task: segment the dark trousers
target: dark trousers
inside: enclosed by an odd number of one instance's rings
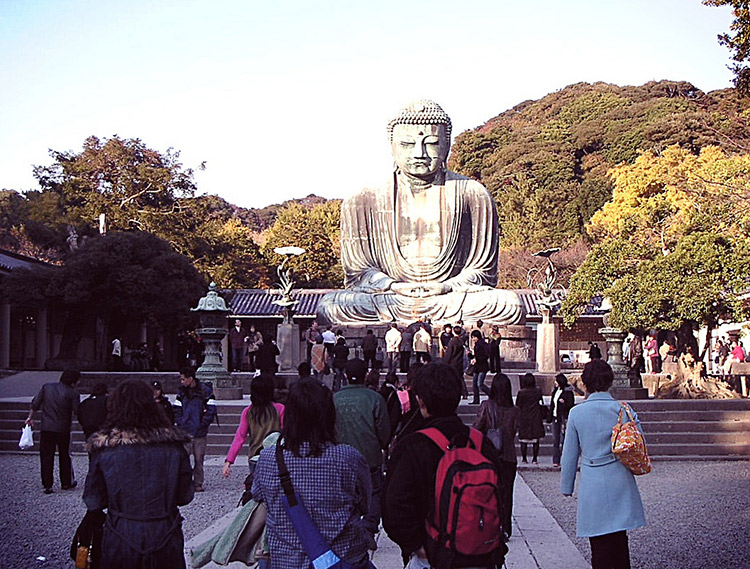
[[[257,353],[257,351],[249,351],[248,354],[248,359],[249,361],[248,366],[248,370],[252,372],[256,371],[255,364],[255,357]]]
[[[375,365],[376,355],[376,350],[363,350],[363,358],[368,369],[372,369]]]
[[[411,351],[400,351],[400,363],[399,367],[401,373],[408,373],[410,364],[411,355]]]
[[[626,530],[589,538],[592,552],[592,569],[630,569],[630,564],[628,540]]]
[[[52,488],[53,484],[53,472],[55,451],[57,450],[59,454],[59,462],[60,482],[62,487],[71,487],[74,477],[70,452],[70,432],[55,432],[42,430],[40,434],[40,453],[41,473],[42,483],[45,488]]]
[[[371,503],[369,511],[363,518],[363,524],[368,531],[374,534],[377,533],[381,515],[381,505],[383,478],[382,467],[370,468],[372,486],[371,495]]]
[[[244,345],[239,347],[231,347],[232,359],[232,368],[236,370],[241,370],[243,361],[243,353],[245,349]]]
[[[557,418],[552,422],[553,444],[553,464],[560,464],[561,455],[561,451],[564,441],[564,419]]]
[[[502,486],[501,496],[503,504],[503,514],[501,522],[505,531],[510,538],[511,534],[514,482],[516,477],[517,465],[515,462],[510,462],[503,460],[501,462],[500,479]]]
[[[499,349],[499,342],[495,340],[491,340],[489,348],[490,348],[489,365],[491,373],[497,373],[501,372],[501,363]]]

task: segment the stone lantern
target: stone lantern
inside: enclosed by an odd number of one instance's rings
[[[202,339],[204,347],[204,359],[203,363],[196,372],[196,378],[202,381],[209,381],[213,383],[216,399],[242,399],[242,389],[237,379],[234,379],[222,364],[222,353],[221,342],[228,332],[227,323],[227,316],[230,311],[226,306],[224,299],[218,294],[216,284],[211,282],[207,295],[200,299],[196,308],[190,310],[198,314],[200,325],[195,331]]]
[[[601,304],[601,309],[605,311],[603,318],[604,327],[597,330],[605,339],[607,346],[607,362],[613,370],[614,380],[610,392],[616,399],[648,399],[648,389],[644,388],[639,378],[631,381],[628,375],[629,368],[623,359],[622,345],[628,333],[621,329],[609,326],[609,313],[612,308],[611,302],[605,297]]]

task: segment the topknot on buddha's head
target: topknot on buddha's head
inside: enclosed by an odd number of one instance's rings
[[[449,141],[450,140],[452,125],[450,118],[440,106],[434,101],[427,99],[412,102],[398,111],[397,115],[388,123],[388,131],[391,142],[393,138],[393,130],[395,126],[400,124],[411,125],[445,125],[445,131]]]

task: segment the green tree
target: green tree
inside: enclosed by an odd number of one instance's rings
[[[129,321],[146,321],[170,329],[181,329],[193,320],[189,310],[205,292],[205,282],[187,258],[174,252],[168,243],[147,232],[130,232],[113,232],[103,236],[89,238],[85,244],[69,254],[61,267],[41,267],[30,270],[15,270],[2,280],[2,292],[14,304],[26,307],[49,305],[57,306],[67,314],[58,359],[75,359],[85,321],[99,317],[107,326]]]
[[[169,149],[164,153],[148,148],[140,139],[123,139],[115,135],[107,140],[91,136],[85,140],[81,152],[51,150],[50,154],[54,161],[50,166],[34,166],[34,173],[43,191],[58,194],[69,223],[90,227],[96,224],[100,214],[104,213],[110,228],[114,230],[140,229],[161,236],[167,218],[179,212],[181,199],[192,197],[196,189],[192,169],[184,168],[179,159],[179,153]]]
[[[264,255],[273,267],[281,263],[282,258],[273,252],[274,248],[293,245],[303,247],[306,251],[303,255],[291,259],[288,265],[296,275],[298,287],[317,288],[339,287],[343,285],[343,273],[340,263],[340,200],[334,200],[310,206],[294,203],[279,211],[275,224],[266,232],[266,241],[262,250]]]
[[[642,329],[657,328],[680,331],[684,344],[692,340],[692,334],[684,332],[703,326],[713,329],[721,320],[741,320],[748,317],[748,309],[742,298],[750,282],[750,266],[746,261],[750,248],[750,218],[749,193],[750,155],[729,156],[716,147],[705,148],[698,156],[674,145],[660,154],[643,153],[634,164],[618,167],[611,172],[615,186],[612,200],[593,216],[589,229],[597,242],[571,280],[570,293],[561,311],[567,323],[572,323],[589,300],[598,295],[607,296],[612,304],[610,324],[625,329]]]
[[[750,69],[746,64],[750,58],[750,7],[747,0],[703,0],[704,5],[717,7],[724,6],[729,6],[733,8],[733,14],[735,18],[730,25],[730,33],[723,33],[718,35],[719,44],[726,46],[730,51],[735,64],[729,67],[735,75],[734,83],[736,88],[744,95],[750,94]]]

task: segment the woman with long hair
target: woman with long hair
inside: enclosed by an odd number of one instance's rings
[[[241,414],[240,423],[237,429],[232,443],[226,457],[222,472],[224,478],[228,478],[230,474],[230,467],[235,461],[243,445],[249,438],[248,457],[249,474],[253,475],[257,462],[257,456],[262,448],[265,437],[270,433],[280,431],[283,425],[285,408],[282,404],[273,402],[274,390],[273,375],[263,372],[261,375],[253,379],[250,386],[250,393],[251,405],[245,408]]]
[[[545,432],[542,415],[542,409],[543,401],[541,389],[536,384],[536,380],[533,374],[527,373],[520,377],[520,389],[516,397],[516,405],[520,410],[518,436],[521,448],[522,462],[527,464],[527,456],[528,444],[532,444],[532,463],[537,463],[540,444],[540,439],[544,437]]]
[[[566,376],[562,373],[555,376],[555,387],[552,394],[550,402],[548,420],[552,423],[553,439],[553,467],[560,467],[561,448],[563,444],[567,421],[569,412],[575,404],[575,397],[573,387],[569,384]]]
[[[110,569],[149,569],[153,567],[184,568],[184,543],[179,506],[188,504],[194,496],[190,461],[184,446],[187,436],[172,427],[162,409],[153,397],[152,389],[142,381],[125,381],[118,386],[108,398],[108,416],[102,430],[92,435],[87,444],[90,460],[83,498],[89,512],[107,510],[102,539],[100,566]]]
[[[282,455],[290,474],[292,484],[313,522],[338,557],[356,566],[368,566],[367,546],[370,535],[360,520],[368,512],[371,489],[371,475],[367,463],[360,453],[350,446],[336,443],[336,415],[332,391],[315,379],[304,379],[293,384],[288,393],[285,422],[282,431]],[[268,540],[274,569],[294,569],[311,565],[282,501],[283,495],[275,446],[261,451],[252,488],[253,499],[266,503]]]
[[[578,491],[577,536],[589,538],[592,552],[592,569],[630,569],[630,563],[627,531],[646,525],[642,502],[633,474],[616,458],[611,449],[611,434],[613,426],[617,423],[621,405],[609,393],[614,377],[611,367],[602,360],[593,360],[583,367],[582,380],[589,395],[585,401],[572,409],[569,414],[562,457],[561,492],[570,497],[573,493],[580,454],[580,482]],[[634,417],[640,430],[640,424],[634,412]]]
[[[520,410],[513,405],[510,379],[504,373],[497,373],[492,382],[488,399],[481,404],[478,414],[473,426],[486,435],[490,429],[500,429],[502,443],[500,451],[502,467],[499,474],[502,482],[502,497],[505,508],[503,514],[503,526],[508,538],[511,536],[511,522],[513,499],[513,489],[517,468],[517,456],[515,444],[515,437],[518,430]]]

